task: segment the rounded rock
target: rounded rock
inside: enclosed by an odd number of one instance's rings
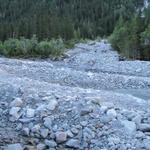
[[[37,145],[37,150],[45,150],[46,146],[47,145],[41,143]]]
[[[58,143],[62,143],[66,141],[67,139],[67,133],[65,132],[58,132],[55,134],[56,138],[56,142]]]

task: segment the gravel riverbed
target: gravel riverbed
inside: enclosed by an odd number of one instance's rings
[[[37,61],[18,59],[0,58],[0,149],[5,150],[91,150],[150,150],[150,76],[150,61],[131,61],[127,60],[121,61],[117,52],[113,51],[109,43],[104,40],[100,42],[93,41],[85,44],[81,43],[76,45],[73,49],[66,51],[66,58],[58,61],[44,60],[35,60]]]

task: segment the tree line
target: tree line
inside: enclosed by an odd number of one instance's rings
[[[113,47],[116,49],[122,54],[129,58],[146,60],[150,60],[150,5],[148,8],[143,11],[145,12],[139,12],[134,14],[130,20],[124,21],[122,17],[121,16],[113,32],[109,38],[110,42],[111,42]]]
[[[0,40],[4,41],[9,38],[17,38],[23,36],[27,38],[31,38],[35,33],[40,40],[44,39],[48,39],[62,37],[63,39],[80,38],[78,37],[87,38],[94,38],[98,36],[108,36],[113,30],[118,20],[121,16],[126,20],[128,20],[136,10],[138,8],[143,6],[143,1],[139,0],[80,0],[0,0]]]

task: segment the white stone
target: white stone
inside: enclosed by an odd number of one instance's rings
[[[10,103],[10,107],[21,107],[23,105],[23,101],[19,98],[16,98],[15,100]]]
[[[47,117],[45,118],[44,119],[44,123],[45,127],[47,127],[49,129],[53,128],[52,127],[52,122],[51,118]]]
[[[9,112],[10,115],[16,120],[18,120],[20,116],[19,111],[22,109],[19,107],[12,107]]]
[[[46,146],[47,145],[41,143],[37,145],[37,150],[45,150]]]
[[[144,139],[143,142],[143,144],[146,150],[150,150],[150,139]]]
[[[121,121],[121,123],[124,127],[126,132],[129,134],[134,134],[136,130],[136,126],[135,122],[130,121],[126,120],[122,120],[124,121]]]
[[[101,110],[103,113],[107,111],[108,107],[106,106],[101,106],[100,110]]]
[[[33,118],[35,114],[35,110],[30,108],[28,108],[26,112],[26,117],[29,118]]]
[[[41,132],[41,136],[44,138],[46,138],[48,136],[49,132],[49,130],[47,129],[41,129],[40,132]]]
[[[66,132],[68,137],[71,138],[74,136],[72,132],[69,130],[67,131]]]
[[[133,121],[137,124],[135,125],[139,125],[140,124],[142,119],[141,115],[135,115],[137,116],[133,118],[132,121]]]
[[[115,110],[113,109],[111,109],[107,111],[107,115],[112,118],[116,118],[117,114]]]
[[[58,104],[58,103],[54,98],[52,101],[51,99],[48,105],[47,104],[47,109],[53,111],[51,110],[55,110],[55,109]]]
[[[38,133],[41,127],[38,123],[37,125],[36,125],[32,128],[32,132]]]

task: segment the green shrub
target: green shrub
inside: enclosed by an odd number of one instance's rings
[[[9,39],[4,42],[5,43],[0,42],[0,54],[2,54],[9,57],[58,57],[62,55],[64,51],[65,48],[63,40],[61,38],[54,40],[56,39],[53,39],[49,41],[44,41],[38,42],[38,41],[35,35],[30,39],[26,39],[22,37],[23,38],[17,39]]]
[[[49,57],[53,56],[54,57],[58,57],[62,55],[64,51],[65,47],[64,46],[63,40],[61,38],[56,40],[55,39],[49,40],[51,41],[43,41],[38,44],[38,48],[36,50],[36,54],[41,55],[43,57]]]
[[[38,43],[34,41],[32,40],[34,39],[28,40],[30,39],[21,38],[20,40],[18,39],[9,39],[4,42],[5,50],[4,49],[4,54],[7,56],[13,56],[11,57],[18,56],[24,56],[29,55],[29,56],[34,54]]]
[[[5,41],[4,44],[5,47],[4,54],[8,56],[17,56],[22,54],[23,53],[21,49],[20,48],[20,41],[17,39],[9,39]]]
[[[114,31],[109,38],[110,43],[111,43],[114,48],[115,49],[119,51],[119,53],[120,53],[128,58],[137,58],[141,59],[140,56],[141,52],[143,51],[142,46],[141,40],[142,40],[144,40],[143,38],[141,39],[141,32],[143,37],[149,35],[146,35],[147,31],[146,31],[143,33],[142,33],[144,31],[143,21],[140,16],[135,15],[131,20],[127,21],[120,20],[120,21],[115,28]]]
[[[145,31],[141,33],[141,41],[143,45],[148,46],[149,45],[150,47],[150,24],[145,30]]]
[[[60,38],[56,40],[54,39],[53,38],[50,42],[52,46],[52,55],[57,56],[59,56],[63,54],[65,47],[63,40]]]
[[[4,53],[4,49],[5,49],[3,44],[0,40],[0,55],[3,55]]]
[[[73,46],[79,41],[77,39],[73,39],[71,40],[65,41],[65,47],[68,49],[75,47]]]

